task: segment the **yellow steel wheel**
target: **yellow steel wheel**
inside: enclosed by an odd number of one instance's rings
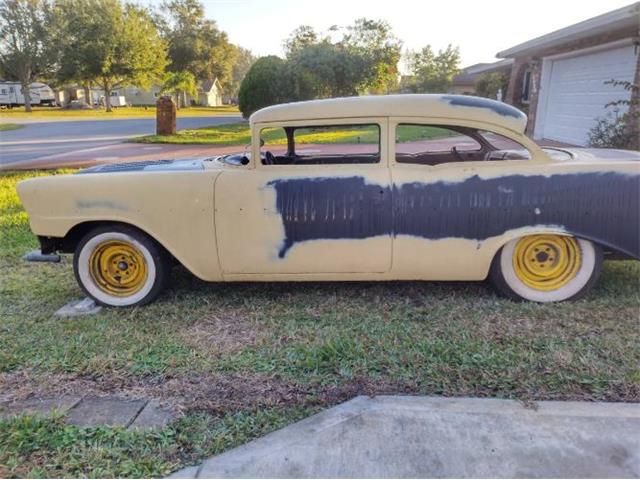
[[[145,284],[148,274],[146,261],[142,252],[132,244],[121,240],[108,240],[98,244],[91,253],[89,260],[89,273],[96,286],[102,291],[108,294],[120,297],[126,297],[134,294],[142,289]]]
[[[516,275],[524,284],[531,288],[542,291],[548,291],[560,289],[575,278],[581,266],[581,250],[578,241],[572,237],[557,235],[535,235],[525,237],[518,241],[513,252],[513,268]]]

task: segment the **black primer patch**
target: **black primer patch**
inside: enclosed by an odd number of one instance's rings
[[[282,259],[294,243],[317,239],[338,239],[342,238],[359,239],[385,234],[391,234],[391,197],[389,188],[378,185],[365,184],[364,177],[350,177],[346,178],[330,178],[277,180],[269,183],[277,190],[277,210],[281,214],[285,229],[285,241],[278,254]]]
[[[450,105],[482,108],[491,110],[503,116],[510,116],[519,119],[527,118],[525,114],[516,108],[505,103],[494,100],[484,98],[461,95],[445,95],[440,98],[449,103]]]
[[[610,172],[555,175],[549,177],[514,175],[490,179],[474,176],[460,182],[410,183],[395,187],[366,184],[363,177],[289,179],[270,182],[277,192],[277,209],[284,223],[285,237],[279,256],[284,257],[289,248],[298,242],[323,239],[360,239],[383,235],[410,235],[428,239],[455,238],[482,240],[502,234],[508,230],[537,225],[553,225],[564,227],[569,233],[601,244],[640,259],[640,175],[629,176]]]

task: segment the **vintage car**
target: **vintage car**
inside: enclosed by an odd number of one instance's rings
[[[243,153],[186,161],[154,161],[97,166],[73,174],[25,180],[17,188],[28,213],[32,231],[39,237],[42,252],[74,252],[74,271],[81,288],[98,302],[110,306],[133,306],[153,301],[166,283],[173,263],[178,262],[199,278],[209,281],[444,280],[480,281],[489,278],[499,292],[513,299],[546,302],[574,299],[583,296],[599,277],[604,257],[640,259],[640,153],[630,151],[540,147],[524,135],[526,115],[505,103],[475,97],[450,95],[389,95],[310,101],[267,107],[251,115],[252,145]]]

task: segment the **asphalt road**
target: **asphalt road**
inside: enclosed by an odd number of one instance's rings
[[[42,158],[50,156],[90,149],[123,142],[128,138],[155,133],[155,118],[137,119],[91,120],[74,120],[15,122],[26,124],[22,129],[0,132],[0,165]],[[232,122],[241,120],[239,116],[213,116],[211,117],[182,117],[177,119],[177,129],[194,128]]]

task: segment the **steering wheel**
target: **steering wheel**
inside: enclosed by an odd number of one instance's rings
[[[454,157],[455,157],[456,161],[463,162],[465,161],[461,154],[459,152],[456,146],[454,146],[451,148],[451,152]]]
[[[276,164],[276,159],[275,157],[270,151],[266,151],[265,153],[265,157],[264,164],[267,165],[272,165]]]

